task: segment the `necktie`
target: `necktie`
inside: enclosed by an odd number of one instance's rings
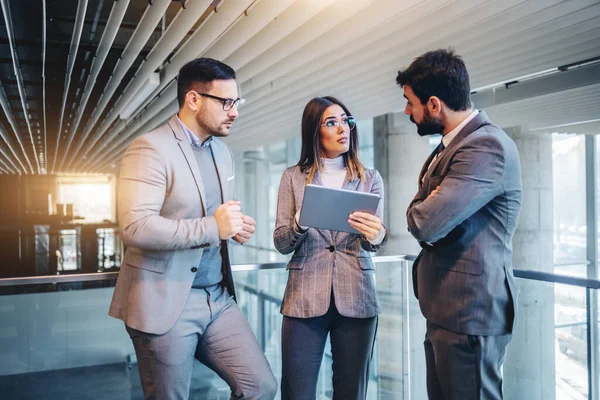
[[[431,166],[436,160],[439,155],[445,148],[445,147],[442,141],[437,148],[436,148],[434,157],[432,158],[430,163],[428,166],[427,170],[428,172]],[[421,181],[422,184],[424,180],[427,173],[425,173],[422,178]]]

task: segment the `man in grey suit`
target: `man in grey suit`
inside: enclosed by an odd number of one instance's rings
[[[503,399],[501,368],[512,333],[516,310],[516,290],[512,267],[512,238],[516,227],[521,205],[522,189],[519,156],[514,142],[498,127],[489,122],[485,113],[473,109],[471,103],[469,77],[463,60],[451,50],[436,50],[420,55],[406,70],[398,72],[397,83],[404,88],[404,96],[407,100],[405,112],[417,126],[419,135],[443,134],[442,141],[424,164],[419,177],[419,190],[407,210],[408,229],[420,243],[422,250],[413,266],[414,290],[427,323],[425,346],[427,370],[427,390],[430,399],[458,400],[483,399]]]
[[[228,135],[231,125],[237,116],[239,101],[235,73],[230,67],[216,60],[201,57],[181,67],[178,78],[178,98],[180,109],[167,123],[133,141],[122,159],[119,180],[119,219],[122,240],[128,247],[122,263],[109,314],[124,321],[135,348],[144,394],[147,399],[188,399],[194,358],[215,371],[230,385],[233,399],[273,399],[276,393],[276,381],[257,341],[236,303],[226,240],[231,238],[242,244],[248,241],[255,230],[255,221],[241,212],[240,201],[232,201],[235,185],[234,158],[228,146],[216,138]]]

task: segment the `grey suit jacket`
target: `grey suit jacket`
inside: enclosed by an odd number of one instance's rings
[[[520,162],[516,146],[503,130],[489,122],[482,112],[464,127],[427,170],[433,153],[425,163],[419,177],[419,190],[407,210],[408,227],[413,236],[419,240],[423,249],[413,267],[414,289],[424,316],[431,322],[451,331],[474,335],[498,335],[512,332],[516,309],[516,293],[512,265],[512,238],[516,227],[521,205],[522,190]],[[437,192],[429,196],[437,188]]]
[[[377,300],[373,275],[375,269],[370,255],[384,244],[387,236],[380,245],[374,246],[361,235],[311,228],[302,234],[298,231],[294,218],[297,211],[301,207],[307,178],[307,173],[301,171],[300,167],[295,166],[285,170],[280,183],[274,240],[275,246],[282,254],[294,253],[287,267],[289,274],[281,310],[282,314],[289,317],[308,318],[324,315],[328,310],[333,289],[337,311],[344,316],[358,318],[372,317],[379,314],[380,310]],[[366,179],[344,180],[343,189],[359,191],[377,194],[381,197],[376,213],[383,220],[384,191],[382,178],[376,170],[365,170]],[[314,176],[312,183],[321,185],[318,171]]]
[[[128,148],[121,162],[119,181],[118,213],[121,237],[127,248],[121,267],[109,312],[111,316],[123,320],[128,326],[141,331],[154,334],[163,334],[173,326],[181,314],[205,248],[211,246],[221,246],[223,282],[233,296],[234,292],[226,241],[219,240],[218,227],[214,216],[207,217],[204,202],[206,197],[201,175],[191,147],[177,120],[174,116],[168,123],[151,132],[136,138]],[[221,185],[224,201],[232,199],[235,187],[233,155],[227,145],[215,138],[211,144]]]

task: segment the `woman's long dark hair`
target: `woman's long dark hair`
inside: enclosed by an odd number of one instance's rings
[[[321,121],[323,114],[327,108],[333,105],[339,105],[345,112],[348,117],[352,115],[344,104],[334,97],[327,96],[325,97],[316,97],[309,101],[304,110],[302,120],[302,147],[300,159],[297,164],[303,172],[308,171],[307,182],[311,182],[316,171],[322,171],[321,150],[320,139]],[[350,144],[348,152],[343,154],[343,158],[348,171],[348,176],[350,181],[359,178],[365,180],[364,167],[358,156],[358,129],[356,125],[350,132]]]

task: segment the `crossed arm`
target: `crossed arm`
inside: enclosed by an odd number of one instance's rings
[[[418,240],[423,242],[434,243],[445,237],[457,226],[484,206],[503,191],[503,176],[505,169],[505,159],[502,146],[498,140],[492,136],[480,136],[466,141],[455,153],[450,167],[441,184],[430,193],[419,192],[407,210],[407,219],[409,231]]]

